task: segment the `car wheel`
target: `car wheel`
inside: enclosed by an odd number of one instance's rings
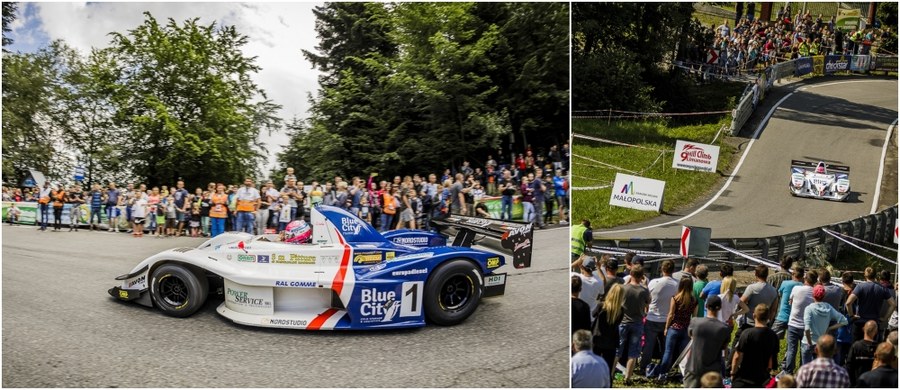
[[[476,310],[483,292],[482,278],[481,273],[477,266],[470,261],[459,259],[447,261],[441,265],[430,275],[424,290],[424,306],[426,318],[437,325],[455,325],[465,320]]]
[[[191,315],[202,307],[208,295],[208,282],[205,277],[200,279],[194,272],[184,266],[176,264],[165,264],[156,269],[153,273],[150,289],[151,296],[155,304],[164,314],[175,317],[186,317]]]

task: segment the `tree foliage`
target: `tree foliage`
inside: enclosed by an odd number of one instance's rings
[[[568,74],[567,5],[559,3],[521,4],[483,3],[329,3],[316,9],[316,27],[320,40],[317,52],[303,52],[322,73],[310,120],[291,123],[291,145],[278,157],[281,164],[298,168],[302,178],[322,178],[337,174],[356,175],[371,172],[418,172],[459,166],[463,159],[479,161],[503,144],[523,149],[526,142],[541,145],[562,142],[567,138]]]
[[[182,25],[169,18],[167,25],[160,25],[149,13],[145,13],[145,23],[126,33],[112,33],[111,54],[115,57],[114,76],[115,84],[111,85],[112,101],[116,109],[115,122],[129,133],[128,143],[122,146],[131,169],[151,183],[170,183],[180,178],[193,183],[212,181],[238,182],[245,175],[254,174],[263,156],[258,140],[259,131],[275,129],[280,123],[274,112],[280,107],[266,98],[264,92],[251,80],[251,75],[260,70],[252,58],[245,57],[239,49],[248,41],[233,26],[199,25],[197,19],[186,20]]]
[[[18,3],[14,2],[2,2],[2,46],[4,47],[3,52],[6,52],[5,47],[13,43],[12,38],[8,37],[6,33],[11,32],[11,24],[16,20],[16,12],[18,8]]]

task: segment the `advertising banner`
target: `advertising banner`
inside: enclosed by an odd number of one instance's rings
[[[795,76],[802,76],[813,72],[813,57],[801,57],[795,61],[796,68],[795,69]]]
[[[694,170],[706,172],[715,172],[719,155],[719,148],[718,146],[686,141],[676,140],[675,152],[673,158],[672,167],[677,169]]]
[[[20,214],[17,223],[21,224],[36,225],[40,223],[41,219],[41,212],[38,203],[33,202],[2,202],[2,212],[3,222],[8,222],[8,211],[14,203],[20,211]],[[87,225],[89,216],[90,209],[87,204],[82,204],[79,208],[78,225]],[[69,226],[72,214],[72,204],[65,204],[62,213],[61,220],[63,225]],[[120,230],[126,230],[130,228],[128,221],[125,218],[125,212],[124,207],[118,207],[120,211],[118,222]],[[101,209],[101,224],[105,228],[109,222],[104,209]],[[47,216],[48,224],[52,224],[54,219],[52,206],[48,208]]]
[[[617,173],[610,200],[610,205],[648,211],[659,211],[662,205],[665,182],[663,181],[625,174]]]
[[[878,56],[874,58],[874,65],[871,70],[881,71],[885,71],[898,72],[898,56]]]
[[[851,56],[837,55],[829,55],[825,56],[824,65],[824,73],[829,74],[842,71],[847,71],[850,69],[849,64],[850,64]]]
[[[501,197],[483,197],[480,202],[484,202],[492,218],[497,219],[501,219],[502,205]],[[512,220],[522,220],[524,213],[524,207],[518,199],[518,197],[514,197],[514,201],[512,207]]]
[[[824,76],[824,62],[825,60],[823,55],[812,56],[813,64],[813,74],[816,76]]]
[[[867,55],[857,55],[852,57],[850,64],[850,70],[854,72],[860,72],[865,73],[869,71],[870,61],[871,57]]]

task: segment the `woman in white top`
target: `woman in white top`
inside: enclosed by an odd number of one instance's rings
[[[131,212],[133,219],[134,226],[133,229],[133,237],[142,237],[147,215],[148,198],[141,192],[136,192],[132,201]]]
[[[720,321],[726,324],[729,328],[733,328],[734,321],[739,315],[747,313],[750,311],[748,307],[735,292],[736,286],[736,281],[732,276],[726,276],[722,282],[719,296],[722,301],[722,307],[717,316]]]

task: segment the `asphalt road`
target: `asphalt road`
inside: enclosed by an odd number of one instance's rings
[[[683,221],[672,222],[691,213],[706,202],[692,209],[640,223],[599,232],[603,238],[678,238],[683,225],[711,227],[713,237],[766,237],[798,231],[868,215],[871,211],[882,150],[889,126],[898,118],[897,80],[854,80],[849,82],[838,79],[805,86],[786,99],[774,113],[747,154],[746,159],[730,184],[714,202],[701,211]],[[794,159],[850,166],[851,196],[844,203],[793,197],[789,193],[790,163]],[[879,205],[897,204],[897,192],[888,187],[882,193]],[[889,157],[885,171],[896,185],[897,159]],[[892,138],[896,140],[898,130],[894,129]],[[744,142],[742,152],[748,146]]]
[[[550,229],[536,232],[532,267],[522,271],[510,267],[506,295],[484,299],[475,313],[465,323],[451,327],[429,326],[419,329],[370,332],[314,332],[248,327],[235,324],[214,312],[221,300],[212,300],[199,312],[185,320],[168,317],[153,309],[116,301],[107,294],[114,277],[130,270],[140,259],[167,248],[200,244],[201,239],[181,238],[159,239],[148,237],[139,240],[125,234],[90,232],[39,232],[34,228],[2,226],[2,385],[6,387],[567,387],[569,354],[568,326],[568,229]]]

